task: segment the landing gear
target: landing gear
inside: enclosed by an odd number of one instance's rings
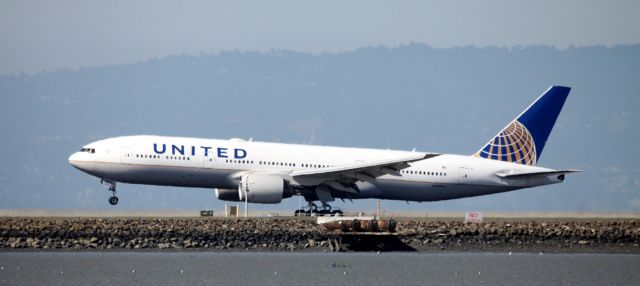
[[[112,205],[117,205],[117,204],[119,200],[117,196],[116,195],[116,182],[112,181],[104,180],[104,179],[100,182],[103,184],[105,184],[109,186],[108,191],[110,191],[112,192],[112,196],[108,199],[108,202]]]
[[[313,202],[309,201],[308,207],[300,208],[302,209],[295,210],[294,215],[297,216],[323,216],[328,215],[339,216],[343,215],[343,211],[337,208],[333,208],[329,205],[327,203],[323,203],[322,208],[319,209]]]
[[[309,216],[313,214],[317,214],[318,210],[317,211],[317,207],[313,202],[309,201],[308,207],[304,207],[294,211],[294,216]]]
[[[119,200],[117,196],[113,196],[108,199],[110,200],[108,200],[111,205],[116,205],[118,203],[118,199]]]

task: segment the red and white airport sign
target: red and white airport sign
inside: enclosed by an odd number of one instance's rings
[[[465,212],[465,217],[464,222],[478,223],[482,223],[483,219],[482,212]]]

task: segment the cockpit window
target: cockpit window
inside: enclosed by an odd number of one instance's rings
[[[93,148],[83,148],[79,151],[81,152],[85,152],[93,154],[95,153],[95,149]]]

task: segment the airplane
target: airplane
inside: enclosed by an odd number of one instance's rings
[[[526,109],[476,152],[470,155],[461,155],[426,152],[355,148],[260,142],[235,138],[225,140],[144,135],[110,138],[90,143],[71,155],[68,160],[72,166],[101,180],[112,194],[108,201],[112,205],[117,205],[116,183],[203,188],[212,189],[218,199],[226,201],[267,204],[276,204],[294,195],[304,197],[311,209],[316,210],[315,202],[320,200],[324,213],[335,213],[329,204],[337,199],[379,199],[424,202],[486,195],[563,182],[566,174],[580,171],[571,169],[556,170],[536,166],[552,129],[570,91],[569,87],[551,86]]]

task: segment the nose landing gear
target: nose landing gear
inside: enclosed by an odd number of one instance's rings
[[[118,198],[118,197],[114,195],[115,196],[110,197],[109,200],[108,200],[111,205],[115,205],[117,204],[119,199]]]
[[[104,179],[100,182],[103,184],[105,184],[109,186],[107,190],[112,192],[112,196],[108,199],[108,202],[112,205],[117,205],[117,204],[119,200],[117,196],[116,195],[116,183],[115,181],[111,181],[105,180]]]

